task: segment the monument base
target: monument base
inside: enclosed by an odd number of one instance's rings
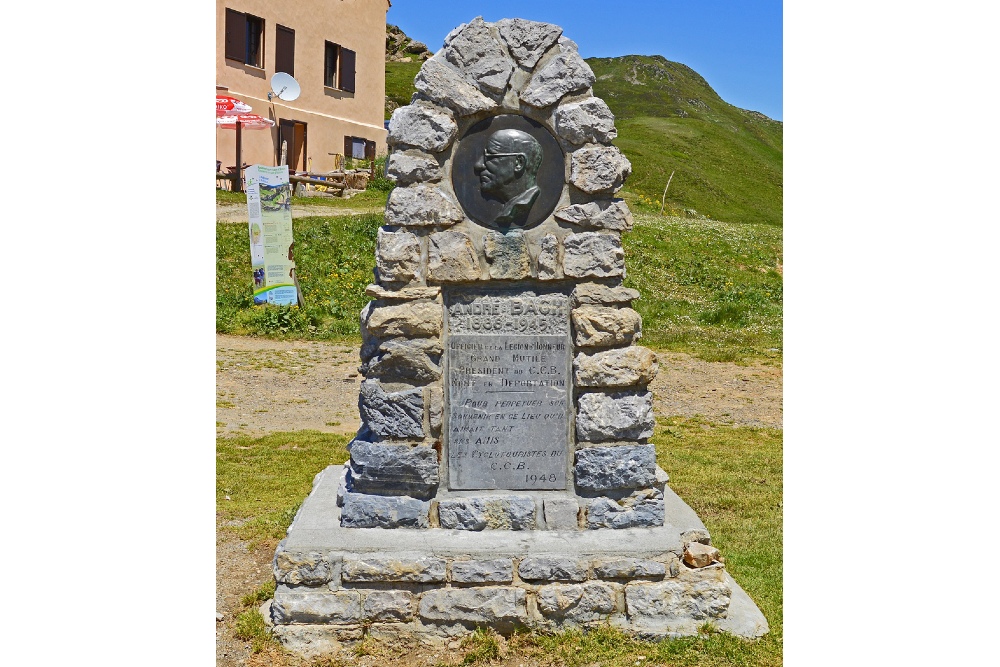
[[[334,464],[316,476],[313,487],[276,552],[273,565],[277,588],[269,613],[275,636],[290,650],[310,657],[332,652],[367,635],[390,639],[410,637],[433,643],[450,641],[484,624],[506,634],[519,627],[550,631],[608,624],[645,639],[656,639],[696,634],[704,624],[749,639],[768,632],[767,620],[719,561],[700,567],[690,566],[692,546],[710,543],[708,532],[693,510],[668,488],[664,489],[665,521],[662,527],[610,530],[485,530],[341,528],[337,492],[343,466]]]

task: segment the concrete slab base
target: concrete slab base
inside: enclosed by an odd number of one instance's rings
[[[505,634],[521,627],[549,631],[609,624],[643,638],[662,638],[696,634],[707,621],[721,631],[751,639],[767,633],[768,623],[754,603],[718,562],[699,568],[688,567],[683,558],[686,542],[711,540],[695,512],[667,487],[664,492],[666,519],[664,526],[615,530],[538,530],[358,529],[341,527],[337,495],[342,466],[334,465],[321,472],[275,554],[273,568],[278,590],[267,611],[274,633],[289,650],[311,656],[329,653],[368,634],[378,637],[412,636],[428,643],[447,642],[485,624]]]

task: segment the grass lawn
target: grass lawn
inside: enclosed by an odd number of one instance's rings
[[[311,217],[293,220],[296,270],[306,307],[262,307],[253,305],[248,233],[245,226],[217,222],[217,285],[216,330],[220,333],[313,339],[360,341],[359,312],[369,300],[364,293],[365,287],[373,281],[375,243],[377,230],[384,220],[382,214],[369,214]]]
[[[731,224],[713,221],[660,216],[658,203],[651,204],[637,195],[627,195],[635,220],[633,231],[623,235],[627,271],[625,285],[639,290],[642,296],[632,305],[643,317],[643,344],[658,349],[687,352],[709,361],[719,361],[780,363],[782,355],[782,300],[783,292],[782,227],[770,225]]]
[[[698,419],[660,418],[653,438],[659,463],[671,476],[670,486],[701,516],[726,560],[728,570],[761,608],[770,625],[770,634],[752,643],[720,633],[655,643],[637,641],[609,628],[588,633],[568,632],[552,635],[528,633],[506,639],[482,631],[466,640],[459,651],[450,652],[446,664],[487,664],[492,658],[522,658],[530,664],[581,667],[598,663],[605,667],[633,667],[639,661],[649,667],[669,665],[725,666],[774,666],[782,664],[782,431],[771,429],[735,428],[711,424]],[[252,437],[219,438],[217,442],[217,510],[220,522],[244,540],[271,543],[280,538],[310,489],[313,476],[329,464],[347,460],[346,437],[307,431]],[[266,641],[255,605],[274,589],[247,592],[246,610],[241,619],[247,639],[258,638],[254,647],[263,651]],[[389,665],[399,649],[366,640],[356,650],[361,653],[384,655]]]

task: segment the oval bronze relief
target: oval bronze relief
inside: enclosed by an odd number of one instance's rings
[[[484,226],[502,231],[534,227],[550,215],[559,199],[565,182],[564,154],[556,139],[544,126],[524,116],[509,114],[491,117],[473,125],[460,140],[452,165],[452,179],[457,198],[468,216]]]

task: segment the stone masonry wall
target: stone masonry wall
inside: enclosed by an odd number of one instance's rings
[[[415,81],[418,91],[410,105],[395,110],[389,125],[387,174],[397,182],[386,205],[385,226],[378,230],[375,281],[366,291],[373,300],[361,312],[363,383],[358,405],[364,425],[350,445],[351,456],[342,494],[343,527],[498,529],[596,529],[662,525],[664,472],[656,467],[654,447],[647,442],[654,429],[650,384],[657,371],[655,354],[635,343],[641,338],[641,316],[630,306],[640,293],[622,286],[626,265],[620,237],[634,223],[627,205],[614,196],[632,170],[629,161],[610,143],[616,136],[612,112],[591,90],[596,76],[557,26],[511,18],[487,24],[480,17],[448,34],[443,48],[425,62]],[[571,298],[576,453],[571,486],[562,497],[487,493],[477,497],[440,499],[444,447],[443,290],[504,284],[556,286]],[[496,114],[519,114],[540,123],[555,136],[565,155],[565,182],[553,214],[536,226],[499,233],[468,219],[452,186],[452,164],[459,138],[474,123]],[[572,596],[620,614],[623,592],[610,583],[574,584]],[[365,612],[362,598],[344,598],[343,607],[359,620]],[[520,605],[515,595],[502,605]]]

